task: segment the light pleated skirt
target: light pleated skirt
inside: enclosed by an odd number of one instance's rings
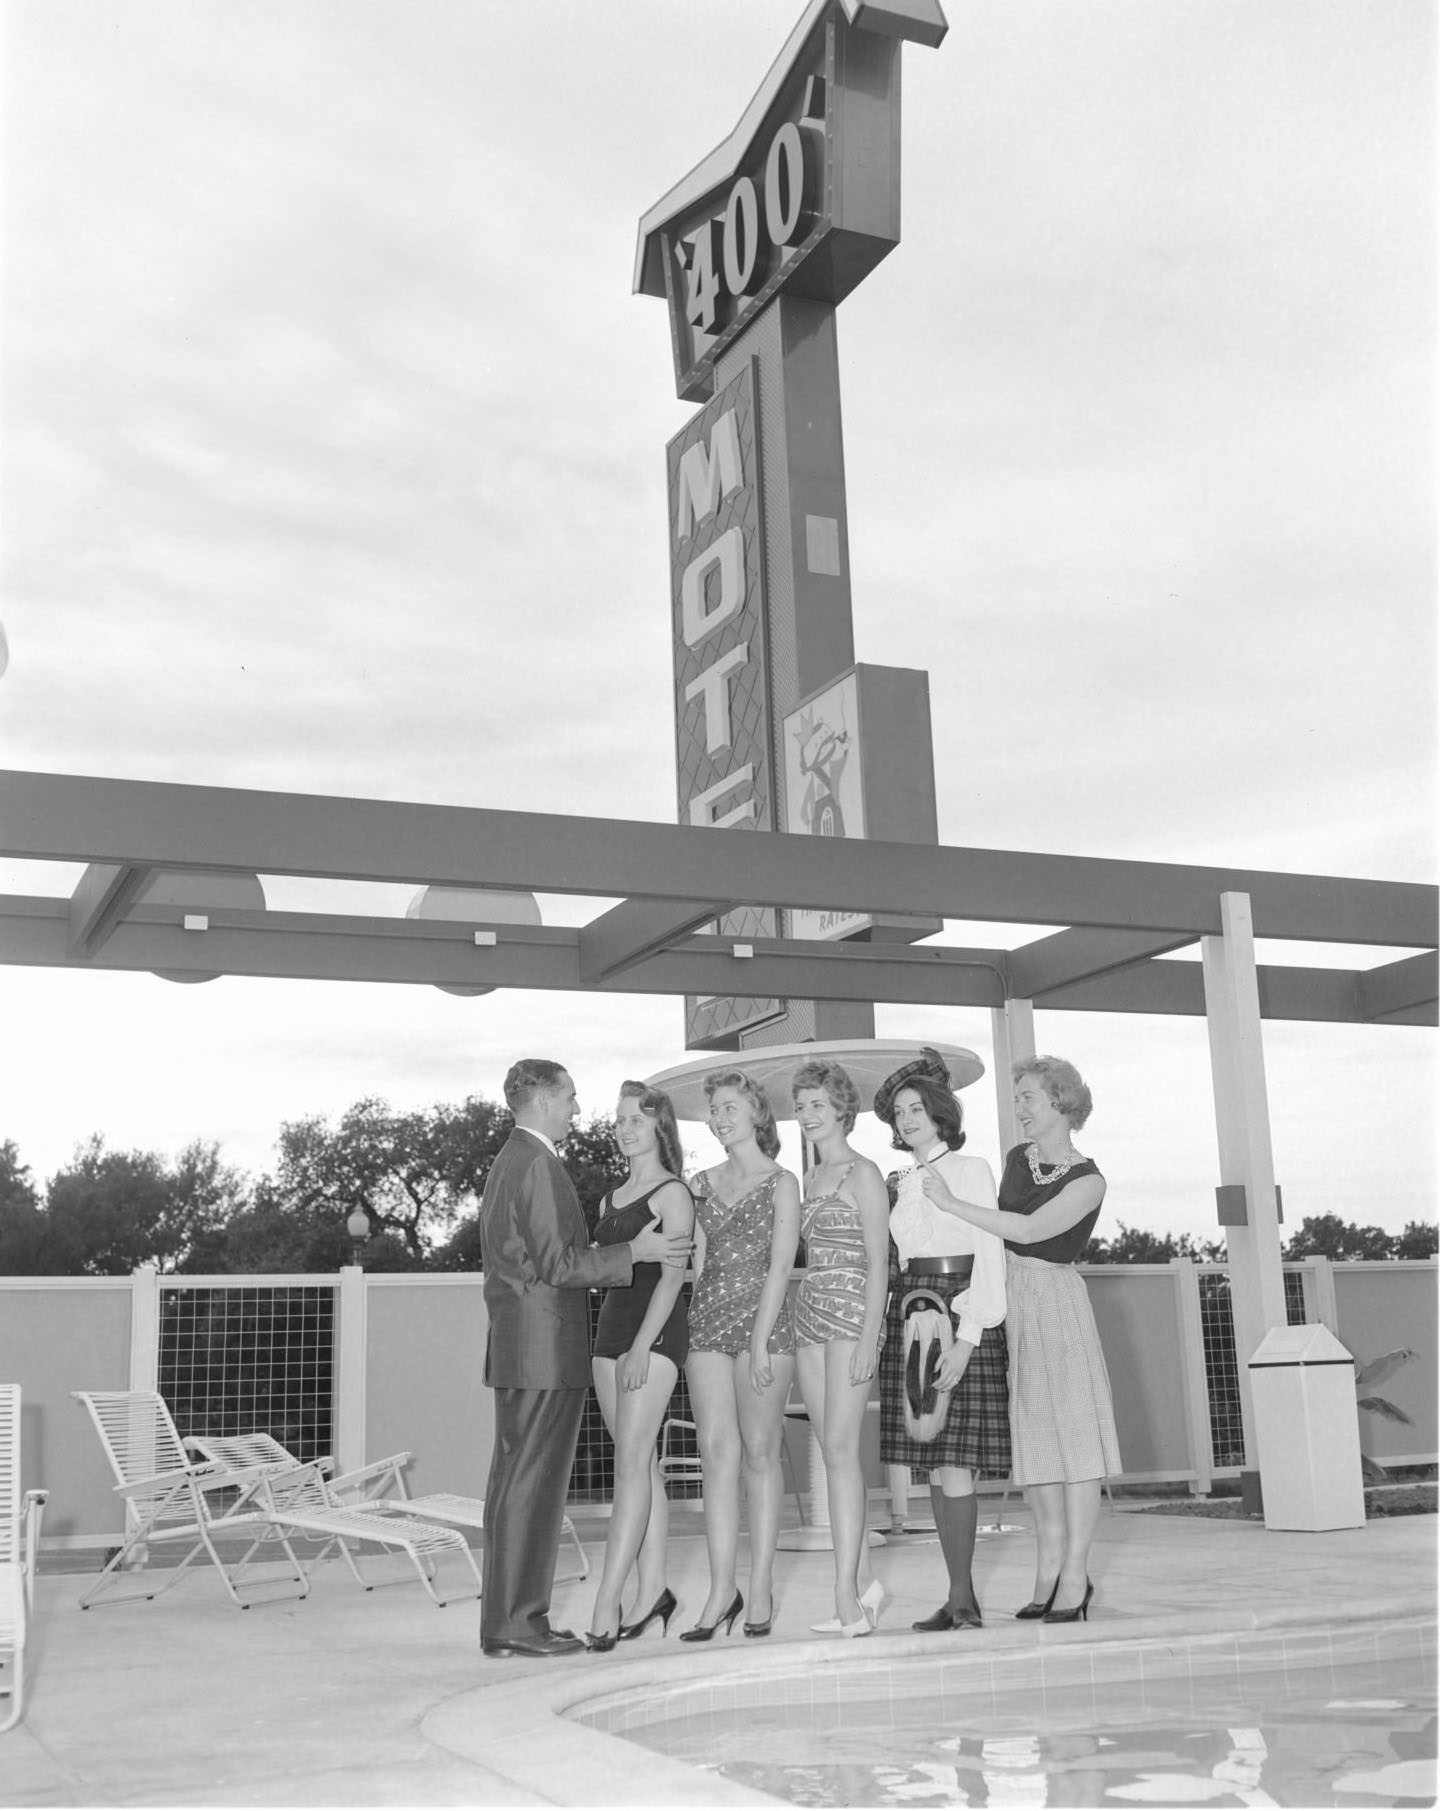
[[[1085,1283],[1074,1267],[1007,1252],[1006,1271],[1007,1314],[1005,1328],[1009,1348],[1010,1424],[1014,1482],[1019,1485],[1082,1481],[1119,1474],[1121,1466],[1109,1379]]]

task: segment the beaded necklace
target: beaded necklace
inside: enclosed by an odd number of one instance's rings
[[[1026,1146],[1026,1154],[1033,1181],[1038,1185],[1045,1185],[1053,1182],[1063,1176],[1075,1165],[1087,1161],[1083,1155],[1074,1151],[1063,1161],[1053,1166],[1041,1164],[1037,1147],[1033,1142]],[[1041,1175],[1042,1166],[1050,1170],[1048,1175]]]

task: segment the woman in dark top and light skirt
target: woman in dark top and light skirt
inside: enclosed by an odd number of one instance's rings
[[[652,1620],[659,1619],[664,1633],[677,1603],[666,1582],[668,1501],[656,1454],[657,1437],[687,1352],[686,1314],[681,1292],[685,1272],[679,1267],[640,1263],[630,1285],[606,1291],[592,1355],[592,1376],[604,1419],[615,1444],[615,1487],[603,1569],[586,1641],[592,1651],[609,1652],[618,1640],[637,1637]],[[598,1245],[626,1242],[657,1219],[668,1234],[693,1231],[694,1203],[679,1175],[683,1160],[674,1110],[667,1094],[627,1080],[622,1086],[615,1121],[616,1142],[631,1167],[628,1179],[605,1198],[595,1237]],[[621,1595],[632,1566],[638,1566],[637,1621],[621,1626]]]
[[[1093,1231],[1107,1185],[1096,1164],[1075,1149],[1071,1138],[1091,1112],[1091,1093],[1073,1066],[1060,1058],[1041,1056],[1019,1060],[1012,1069],[1016,1121],[1027,1142],[1009,1151],[998,1192],[998,1211],[957,1199],[937,1174],[926,1175],[924,1191],[935,1205],[976,1227],[1001,1234],[1006,1243],[1006,1327],[1010,1367],[1010,1420],[1014,1481],[1023,1487],[1037,1526],[1036,1582],[1033,1601],[1016,1613],[1021,1619],[1086,1620],[1093,1591],[1087,1560],[1099,1514],[1103,1480],[1121,1469],[1108,1375],[1085,1285],[1074,1267]]]

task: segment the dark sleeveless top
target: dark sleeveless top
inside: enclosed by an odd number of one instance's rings
[[[604,1294],[593,1350],[594,1357],[618,1358],[631,1349],[645,1316],[663,1267],[657,1263],[636,1263],[629,1286],[612,1286]],[[675,1178],[669,1178],[622,1208],[612,1208],[608,1194],[595,1233],[595,1244],[605,1247],[629,1242],[659,1217],[649,1204],[653,1195]],[[680,1294],[651,1349],[671,1359],[678,1367],[684,1364],[688,1346],[686,1306]]]
[[[1093,1159],[1087,1158],[1073,1164],[1059,1177],[1035,1184],[1027,1156],[1028,1144],[1020,1144],[1008,1152],[997,1196],[1000,1211],[1031,1215],[1079,1176],[1102,1175]],[[1090,1238],[1100,1212],[1098,1206],[1070,1228],[1050,1239],[1027,1245],[1006,1241],[1006,1250],[1017,1255],[1060,1264],[1069,1264],[1078,1260]]]

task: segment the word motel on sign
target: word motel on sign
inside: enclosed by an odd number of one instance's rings
[[[715,637],[744,607],[747,592],[743,530],[736,522],[694,553],[681,578],[681,637],[691,651]],[[708,443],[699,439],[681,453],[678,472],[676,536],[681,544],[714,517],[722,501],[744,486],[744,473],[736,411],[732,408],[716,420]],[[750,662],[749,642],[742,640],[712,660],[684,689],[685,704],[703,709],[706,753],[713,758],[734,744],[731,681]],[[689,823],[707,827],[729,827],[756,819],[754,797],[726,806],[724,802],[754,781],[754,764],[746,762],[688,800]]]

